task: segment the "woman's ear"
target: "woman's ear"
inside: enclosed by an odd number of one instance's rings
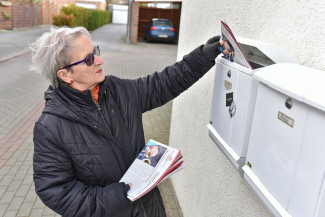
[[[63,81],[67,83],[70,83],[71,79],[71,72],[67,72],[69,71],[66,69],[61,69],[57,71],[57,74],[58,78],[59,78]]]

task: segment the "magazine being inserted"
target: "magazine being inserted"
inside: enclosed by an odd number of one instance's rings
[[[225,42],[223,46],[223,53],[225,56],[225,58],[232,62],[234,62],[248,68],[253,69],[249,62],[246,58],[235,37],[228,25],[227,25],[225,21],[221,21],[221,39]]]
[[[149,140],[148,142],[140,153],[123,176],[120,181],[126,183],[126,184],[131,183],[133,184],[130,190],[128,191],[127,196],[131,201],[135,201],[150,191],[162,181],[170,176],[175,173],[184,168],[182,156],[180,150],[170,147],[153,140]]]

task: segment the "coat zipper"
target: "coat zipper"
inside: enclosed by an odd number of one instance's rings
[[[101,111],[101,108],[99,104],[100,100],[99,98],[98,104],[96,104],[92,95],[91,93],[91,95],[92,99],[97,108],[98,111],[100,115],[104,122],[105,126],[108,130],[110,134],[111,134],[114,139],[114,141],[118,144],[120,143],[115,139],[115,138],[112,133]],[[123,153],[124,156],[124,148],[121,146],[119,145],[113,145],[120,149]],[[129,162],[125,159],[125,155],[124,157],[124,161],[127,162]],[[124,168],[121,166],[120,164],[120,168]],[[105,93],[106,95],[106,91],[105,89]]]
[[[93,94],[90,94],[93,101],[96,106],[98,111],[100,115],[103,120],[105,126],[109,132],[111,136],[110,136],[105,133],[103,133],[100,129],[99,132],[106,137],[112,139],[113,137],[114,143],[113,141],[112,145],[121,150],[123,150],[122,146],[116,145],[117,144],[118,144],[111,131],[101,111],[101,108],[99,104],[100,100],[99,98],[98,104],[96,104],[92,95]],[[118,163],[120,167],[121,171],[123,167],[123,165],[122,167],[119,161],[118,162]],[[117,158],[118,158],[116,154],[115,152],[116,159]],[[106,95],[106,91],[105,89],[105,93]],[[115,145],[115,142],[116,142],[116,143]]]
[[[101,111],[101,106],[100,108],[99,104],[96,104],[97,108],[98,111],[104,122],[104,123],[110,134],[112,134],[112,133],[106,121],[105,120],[103,115]]]
[[[97,105],[96,102],[95,102],[93,97],[91,93],[91,95],[92,99],[97,108],[98,111],[101,117],[102,118],[105,125],[111,135],[112,135],[112,133],[106,121],[105,120],[105,119],[101,111],[101,108],[99,104],[99,100]]]

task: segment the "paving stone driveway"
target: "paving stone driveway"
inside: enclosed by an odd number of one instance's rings
[[[59,216],[44,205],[35,193],[32,177],[32,159],[33,151],[32,132],[34,123],[39,116],[44,105],[43,94],[49,84],[39,75],[29,71],[28,67],[30,63],[30,53],[28,53],[1,63],[0,64],[0,158],[0,216],[29,216],[33,217],[42,216]],[[103,70],[106,74],[110,74],[125,78],[135,78],[153,73],[155,71],[160,71],[166,66],[175,62],[177,49],[177,45],[155,44],[150,44],[141,42],[136,45],[129,45],[125,43],[125,35],[126,25],[118,25],[110,24],[100,28],[92,33],[92,38],[95,44],[99,45],[101,49],[101,56],[104,61]],[[163,143],[168,144],[171,109],[172,101],[162,107],[144,114],[143,118],[146,140],[154,139]],[[171,185],[170,180],[165,180],[159,187],[162,193],[166,208],[167,213],[169,217],[182,217],[181,213]]]

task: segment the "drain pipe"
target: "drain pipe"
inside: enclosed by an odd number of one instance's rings
[[[130,42],[130,38],[131,24],[131,9],[132,1],[134,0],[129,0],[128,7],[128,18],[127,33],[127,44],[131,43]]]

